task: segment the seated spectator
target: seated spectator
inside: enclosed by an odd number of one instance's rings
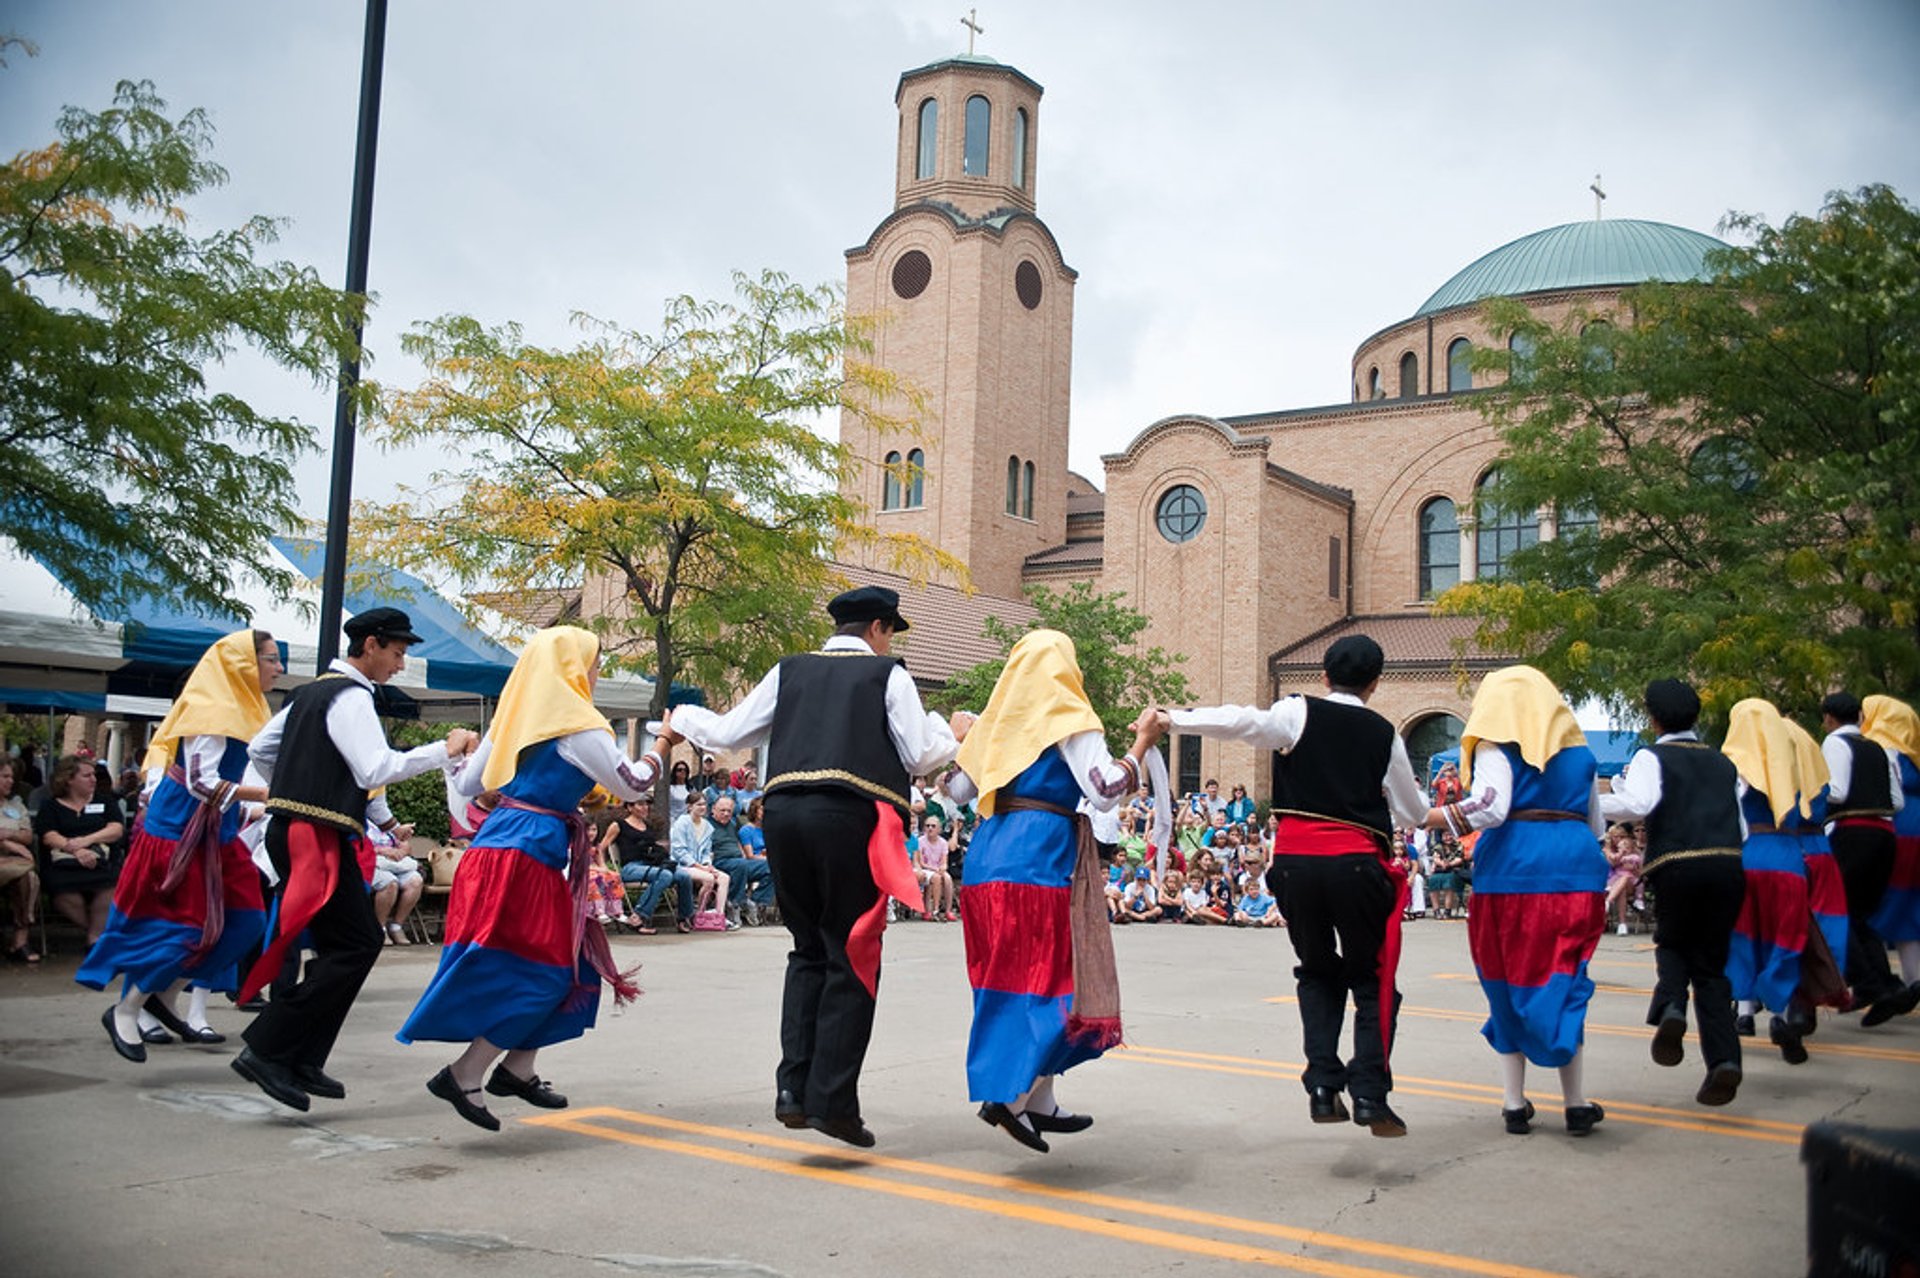
[[[621,818],[608,825],[599,847],[604,856],[612,849],[623,883],[644,886],[641,896],[632,913],[634,929],[644,936],[656,934],[650,922],[667,887],[677,886],[676,906],[681,932],[690,931],[694,904],[693,881],[676,867],[667,849],[661,845],[651,829],[652,798],[648,796],[624,803]]]
[[[411,944],[403,926],[424,892],[425,879],[415,858],[407,854],[399,844],[399,837],[411,837],[412,826],[400,825],[391,832],[369,825],[369,840],[375,844],[375,870],[368,887],[372,894],[376,922],[385,934],[385,944],[393,946],[407,946]]]
[[[1185,909],[1183,898],[1186,878],[1179,869],[1169,869],[1162,880],[1158,896],[1161,922],[1183,922]]]
[[[1133,870],[1122,894],[1122,908],[1129,922],[1156,922],[1162,916],[1158,900],[1158,893],[1153,883],[1151,871],[1143,865]]]
[[[91,760],[69,755],[56,762],[48,786],[48,797],[36,813],[34,830],[45,852],[44,879],[53,907],[86,933],[89,946],[97,941],[106,924],[120,865],[119,849],[126,835],[126,824],[117,798],[110,792],[99,794],[97,772]]]
[[[1262,927],[1285,927],[1285,922],[1277,903],[1261,876],[1253,876],[1248,879],[1234,914],[1235,924]]]
[[[1458,917],[1464,884],[1460,871],[1465,863],[1465,855],[1457,840],[1450,832],[1440,831],[1430,837],[1431,868],[1426,878],[1426,889],[1431,902],[1433,915],[1437,920]]]
[[[24,768],[19,760],[0,757],[0,895],[9,904],[12,932],[6,955],[9,962],[38,964],[43,957],[31,947],[31,924],[35,921],[40,889],[33,848],[33,824],[20,793]]]
[[[747,802],[737,831],[744,858],[766,862],[766,849],[764,831],[764,800],[757,795]],[[762,925],[777,923],[779,918],[777,903],[759,906],[759,920]],[[769,875],[769,893],[771,897],[771,880]],[[752,769],[747,769],[748,774],[752,776]]]
[[[1204,879],[1197,873],[1186,881],[1181,894],[1181,901],[1184,920],[1190,924],[1213,925],[1223,925],[1229,922],[1229,918],[1218,909]]]
[[[1229,834],[1234,828],[1227,823],[1224,805],[1208,818],[1208,824],[1202,835],[1202,846],[1218,850],[1224,849],[1228,841]]]
[[[1140,832],[1140,828],[1131,810],[1122,809],[1119,814],[1119,834],[1116,846],[1121,854],[1132,860],[1144,862],[1148,854],[1149,848],[1147,841]]]
[[[1123,858],[1117,858],[1107,869],[1107,880],[1104,890],[1110,924],[1121,924],[1128,921],[1123,903],[1123,898],[1128,876],[1127,864]]]
[[[696,790],[688,794],[686,812],[674,822],[670,830],[670,852],[676,864],[692,881],[697,899],[695,915],[705,911],[724,912],[730,888],[730,877],[714,865],[712,857],[713,827],[707,816],[705,795]],[[725,919],[724,930],[736,930],[740,925],[732,919]],[[704,928],[705,922],[696,925]]]
[[[921,918],[949,922],[957,921],[954,882],[948,869],[949,843],[945,837],[942,819],[937,813],[931,813],[923,819],[916,857],[915,873],[920,882],[926,907]]]
[[[773,887],[769,865],[764,855],[749,856],[739,836],[740,827],[735,800],[731,794],[723,793],[711,808],[712,862],[716,870],[726,874],[731,885],[725,907],[728,919],[737,924],[744,921],[758,927],[764,909],[773,905]]]
[[[1184,805],[1176,815],[1174,844],[1181,851],[1190,867],[1195,865],[1195,856],[1205,845],[1206,820]]]
[[[1245,785],[1234,785],[1226,807],[1227,822],[1251,829],[1256,810],[1254,802],[1248,795]]]
[[[1241,851],[1239,872],[1233,876],[1233,882],[1238,892],[1244,893],[1251,882],[1258,881],[1264,882],[1269,864],[1268,859],[1257,848],[1245,847]]]
[[[1603,848],[1609,864],[1605,901],[1607,916],[1615,921],[1618,936],[1628,935],[1627,913],[1630,903],[1634,909],[1640,908],[1638,897],[1642,875],[1643,859],[1631,827],[1617,823],[1609,829]]]
[[[671,767],[668,791],[669,803],[669,824],[676,822],[684,815],[689,795],[693,792],[689,768],[685,761],[676,761]]]
[[[1224,816],[1226,809],[1226,801],[1220,797],[1219,784],[1216,779],[1209,778],[1205,783],[1204,792],[1195,799],[1195,810],[1210,824],[1215,813]]]
[[[1144,830],[1150,828],[1154,809],[1151,794],[1143,787],[1135,790],[1125,806],[1127,811],[1132,815],[1136,828]]]

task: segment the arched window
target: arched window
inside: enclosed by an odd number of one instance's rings
[[[1515,382],[1524,382],[1531,377],[1537,344],[1531,334],[1516,332],[1510,336],[1508,343],[1509,355],[1509,378]]]
[[[934,98],[927,98],[920,106],[918,116],[916,180],[926,180],[935,177],[937,160],[938,104]]]
[[[1498,468],[1487,471],[1477,486],[1476,543],[1476,577],[1483,580],[1498,579],[1506,574],[1508,561],[1516,551],[1537,543],[1540,534],[1537,511],[1517,512],[1503,508],[1498,499]]]
[[[1555,522],[1556,538],[1562,541],[1597,534],[1599,523],[1598,514],[1589,507],[1576,507],[1560,511]]]
[[[1411,398],[1419,395],[1418,378],[1418,361],[1414,353],[1408,352],[1401,358],[1399,366],[1399,384],[1398,393],[1400,398]]]
[[[1012,166],[1013,171],[1012,175],[1015,188],[1025,190],[1027,183],[1026,171],[1027,161],[1028,131],[1029,127],[1028,116],[1024,108],[1016,109],[1013,135]]]
[[[1419,599],[1430,600],[1459,582],[1460,554],[1459,527],[1455,503],[1450,498],[1438,497],[1427,502],[1420,510],[1418,555],[1419,567]]]
[[[901,505],[901,486],[899,469],[902,457],[897,450],[886,453],[884,464],[882,507],[883,511],[899,509]]]
[[[1369,369],[1367,384],[1368,388],[1367,395],[1368,400],[1376,400],[1382,398],[1384,394],[1380,370],[1376,366]]]
[[[965,127],[963,171],[968,176],[986,176],[988,172],[988,158],[991,118],[991,106],[986,96],[974,95],[967,100],[965,108]]]
[[[1005,498],[1005,514],[1019,515],[1019,493],[1021,472],[1019,460],[1016,456],[1010,456],[1007,463]]]
[[[905,489],[905,506],[912,508],[924,506],[925,459],[924,452],[917,448],[910,451],[907,456],[907,473]]]
[[[1436,714],[1423,719],[1414,724],[1405,736],[1406,749],[1416,777],[1425,785],[1430,784],[1433,756],[1459,746],[1465,724],[1458,718],[1449,714]]]
[[[1612,325],[1603,320],[1596,320],[1586,325],[1581,333],[1588,369],[1602,371],[1612,371],[1615,365],[1615,359],[1611,344],[1613,339]]]
[[[1737,494],[1751,493],[1757,485],[1758,476],[1749,447],[1742,441],[1732,436],[1718,435],[1705,440],[1690,456],[1688,467],[1690,477],[1695,484],[1730,489]]]
[[[1031,460],[1023,464],[1021,504],[1022,518],[1033,519],[1035,465]]]
[[[1472,374],[1470,364],[1471,343],[1465,337],[1456,339],[1449,345],[1447,353],[1448,363],[1447,388],[1450,393],[1472,389]]]

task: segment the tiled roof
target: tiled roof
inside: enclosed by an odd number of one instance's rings
[[[1025,569],[1085,566],[1100,567],[1104,558],[1104,539],[1099,539],[1073,541],[1029,556],[1022,562]]]
[[[1069,492],[1065,502],[1069,519],[1077,515],[1096,514],[1104,514],[1105,494],[1098,491],[1081,494]]]
[[[1472,642],[1476,621],[1470,617],[1413,614],[1350,617],[1314,633],[1277,652],[1269,660],[1270,671],[1275,675],[1320,670],[1326,649],[1338,639],[1354,634],[1366,634],[1380,644],[1386,656],[1386,671],[1452,666],[1458,660],[1469,668],[1485,668],[1505,664],[1515,659],[1510,656],[1485,652]]]
[[[988,617],[996,617],[1014,627],[1024,626],[1038,614],[1025,599],[1008,599],[979,594],[968,595],[951,587],[934,584],[914,585],[908,578],[886,571],[837,562],[832,567],[853,586],[880,585],[900,592],[900,609],[912,628],[894,640],[893,652],[904,659],[917,684],[940,685],[958,671],[1004,655],[999,645],[983,636],[983,624]]]

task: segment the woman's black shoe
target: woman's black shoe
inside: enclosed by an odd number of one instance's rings
[[[226,1036],[210,1027],[195,1028],[189,1025],[181,1034],[182,1042],[197,1043],[210,1045],[226,1042]]]
[[[173,1036],[165,1029],[157,1026],[139,1030],[142,1043],[153,1045],[164,1045],[174,1042]]]
[[[1534,1105],[1529,1101],[1523,1101],[1523,1107],[1516,1109],[1502,1109],[1502,1115],[1505,1125],[1505,1129],[1508,1134],[1524,1135],[1530,1133],[1530,1123],[1536,1113]]]
[[[500,1121],[484,1107],[471,1102],[466,1097],[481,1094],[482,1088],[461,1089],[451,1074],[450,1067],[444,1067],[427,1083],[427,1090],[435,1096],[447,1101],[463,1119],[488,1131],[499,1131]]]
[[[1063,1134],[1071,1134],[1087,1130],[1094,1122],[1091,1115],[1062,1113],[1056,1105],[1054,1113],[1044,1114],[1034,1111],[1026,1111],[1024,1116],[1037,1132]]]
[[[1569,1134],[1576,1137],[1583,1137],[1591,1133],[1595,1125],[1604,1119],[1605,1115],[1601,1106],[1595,1103],[1585,1105],[1565,1108],[1566,1127]]]
[[[1014,1113],[1002,1102],[986,1102],[977,1113],[982,1121],[1001,1128],[1020,1144],[1037,1152],[1049,1152],[1050,1147],[1033,1127],[1021,1121],[1022,1116]]]
[[[147,1056],[145,1045],[139,1042],[126,1042],[118,1034],[113,1014],[113,1008],[109,1007],[103,1014],[101,1022],[108,1034],[114,1049],[122,1058],[134,1063],[145,1063]]]
[[[143,1003],[143,1009],[161,1023],[165,1028],[185,1041],[193,1041],[195,1036],[185,1021],[180,1017],[157,995],[149,995]]]
[[[487,1094],[503,1097],[516,1097],[538,1107],[550,1109],[565,1109],[569,1103],[565,1096],[556,1092],[536,1075],[523,1079],[513,1074],[502,1065],[495,1067],[485,1086]]]

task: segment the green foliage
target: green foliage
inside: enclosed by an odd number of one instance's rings
[[[1024,592],[1037,611],[1035,620],[1019,628],[992,617],[986,619],[985,634],[1002,647],[1002,657],[957,672],[930,700],[937,708],[978,710],[984,707],[1005,665],[1006,655],[1021,636],[1033,629],[1056,629],[1072,638],[1087,693],[1106,730],[1109,744],[1116,754],[1132,745],[1133,736],[1126,726],[1149,705],[1184,703],[1192,697],[1184,673],[1179,669],[1186,657],[1155,646],[1139,652],[1137,640],[1149,622],[1144,615],[1126,605],[1124,592],[1097,595],[1089,583],[1079,582],[1057,591],[1035,584]]]
[[[444,844],[451,832],[444,776],[437,770],[388,786],[385,796],[389,807],[399,822],[414,825],[416,834]],[[462,726],[478,731],[480,725],[444,723],[431,724],[405,720],[387,720],[386,725],[390,741],[397,749],[408,749],[442,740],[453,727]]]
[[[204,235],[191,234],[183,201],[225,181],[226,173],[209,159],[212,126],[199,110],[172,121],[150,83],[122,82],[112,108],[97,115],[71,106],[62,113],[52,145],[16,156],[0,170],[0,506],[8,532],[25,550],[45,560],[89,608],[106,611],[146,593],[204,611],[239,611],[234,562],[268,563],[264,538],[298,522],[291,459],[312,443],[310,428],[209,388],[206,371],[241,344],[318,382],[331,378],[342,355],[354,349],[360,302],[328,287],[308,267],[256,261],[256,253],[277,238],[278,224],[262,216]],[[289,575],[261,568],[270,588],[291,590]]]
[[[814,427],[828,409],[882,421],[882,404],[914,401],[910,389],[858,358],[868,347],[864,325],[845,316],[835,290],[803,288],[770,271],[755,279],[737,274],[734,302],[671,301],[658,335],[623,330],[579,315],[587,339],[568,350],[527,344],[517,324],[488,328],[468,317],[451,317],[416,327],[405,344],[430,370],[422,386],[386,395],[376,428],[388,443],[437,440],[460,465],[387,506],[361,508],[356,523],[373,558],[459,577],[467,586],[532,597],[542,590],[610,587],[605,605],[586,609],[611,659],[656,676],[655,714],[664,709],[671,679],[717,689],[737,687],[787,652],[812,646],[824,635],[831,558],[846,541],[873,537],[837,482],[854,459]],[[893,537],[890,548],[911,558],[918,543]]]
[[[1912,697],[1920,686],[1920,212],[1883,186],[1833,194],[1817,217],[1792,217],[1777,229],[1747,215],[1728,218],[1753,244],[1716,254],[1710,283],[1647,285],[1627,292],[1612,325],[1581,332],[1598,315],[1578,313],[1552,329],[1510,300],[1487,305],[1494,329],[1532,339],[1533,351],[1517,369],[1506,351],[1482,353],[1478,366],[1514,375],[1480,401],[1504,438],[1499,500],[1510,507],[1597,513],[1600,527],[1521,551],[1505,579],[1460,585],[1441,599],[1441,609],[1478,616],[1482,645],[1529,655],[1573,697],[1598,696],[1618,707],[1634,705],[1647,679],[1680,674],[1698,683],[1710,717],[1722,718],[1735,700],[1758,694],[1801,716],[1831,687]]]

